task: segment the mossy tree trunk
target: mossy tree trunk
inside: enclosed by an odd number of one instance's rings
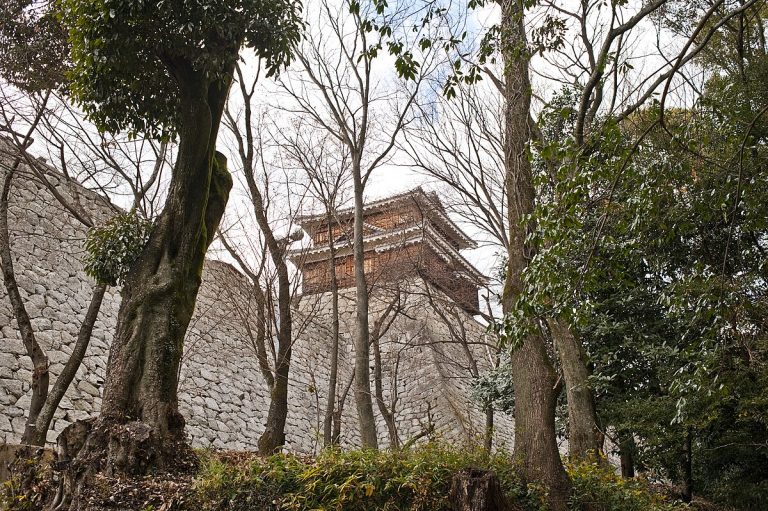
[[[504,0],[499,2],[502,11],[501,36],[504,62],[505,102],[504,136],[505,180],[508,202],[508,223],[509,227],[508,266],[502,302],[505,314],[512,310],[516,301],[523,291],[523,273],[534,254],[534,248],[527,240],[531,227],[522,222],[534,211],[535,199],[528,145],[531,137],[529,124],[531,93],[529,74],[529,59],[524,21],[524,2],[520,0]],[[533,332],[525,337],[511,355],[511,364],[515,396],[515,431],[514,456],[521,468],[521,474],[526,482],[543,484],[548,489],[548,505],[554,511],[566,510],[568,502],[570,483],[560,458],[555,433],[555,410],[557,397],[560,391],[556,370],[552,362],[545,339],[536,325]]]
[[[223,155],[215,152],[216,137],[230,80],[211,81],[182,62],[175,69],[182,95],[182,120],[179,136],[179,150],[165,207],[141,256],[134,266],[123,289],[116,336],[110,351],[101,418],[120,422],[138,420],[151,425],[158,440],[181,438],[184,422],[178,412],[178,377],[184,339],[194,308],[201,279],[205,254],[221,219],[232,184]]]
[[[132,268],[123,289],[116,334],[110,350],[101,415],[89,431],[70,468],[75,496],[71,503],[71,509],[78,509],[78,487],[91,473],[100,472],[110,475],[147,473],[154,470],[175,468],[188,453],[184,433],[184,420],[178,410],[178,378],[184,338],[193,312],[200,284],[205,254],[221,219],[232,184],[224,156],[215,151],[216,138],[233,70],[213,79],[184,61],[167,62],[169,70],[177,81],[181,98],[178,153],[165,207],[141,255]]]

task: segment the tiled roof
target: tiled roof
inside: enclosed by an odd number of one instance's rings
[[[364,207],[364,213],[384,210],[398,203],[404,203],[409,200],[415,201],[421,206],[424,213],[430,220],[441,228],[444,232],[458,243],[460,249],[477,247],[477,243],[466,234],[447,214],[436,193],[426,193],[420,186],[402,193],[366,203]],[[311,234],[321,225],[325,223],[327,217],[323,214],[301,215],[296,218],[296,222]],[[354,215],[354,207],[338,210],[335,215],[341,220]]]

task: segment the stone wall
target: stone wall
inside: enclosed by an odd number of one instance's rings
[[[269,407],[269,391],[258,366],[246,326],[250,318],[247,280],[228,263],[209,260],[206,264],[197,307],[188,332],[180,382],[180,409],[187,419],[189,436],[195,446],[234,449],[255,449]],[[91,295],[93,283],[84,273],[81,264],[86,228],[64,210],[48,190],[23,168],[12,188],[9,221],[16,274],[37,338],[49,356],[52,381],[60,372],[71,350]],[[458,441],[474,440],[482,434],[484,414],[469,398],[466,350],[451,340],[447,327],[426,302],[426,284],[416,277],[399,286],[406,303],[381,340],[384,394],[388,404],[397,392],[396,413],[399,438],[405,442],[432,422],[441,436]],[[327,293],[305,297],[297,303],[289,393],[289,412],[286,429],[288,450],[315,454],[322,444],[322,418],[326,406],[331,339],[329,324],[330,297]],[[108,290],[84,361],[53,422],[47,441],[53,442],[62,429],[73,421],[95,414],[100,407],[108,349],[114,330],[120,297],[118,289]],[[20,440],[30,399],[31,363],[21,342],[5,290],[0,287],[0,442],[14,443]],[[340,393],[352,374],[352,337],[355,309],[351,289],[341,295],[342,346],[340,350],[339,385]],[[51,181],[66,198],[76,194],[83,206],[102,221],[115,210],[97,195],[79,188],[72,190],[49,168]],[[344,405],[342,445],[359,445],[354,393],[351,389]],[[371,308],[372,326],[392,300],[392,290],[375,290]],[[496,416],[497,443],[511,445],[512,422],[504,417]],[[463,313],[455,318],[476,339],[482,339],[483,327]],[[481,344],[469,346],[481,367],[487,367],[488,359]],[[386,426],[379,416],[378,431],[382,447],[389,444]]]

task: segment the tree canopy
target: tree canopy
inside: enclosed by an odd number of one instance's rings
[[[67,34],[50,2],[43,2],[32,0],[4,0],[0,5],[0,75],[10,83],[22,89],[33,92],[60,87],[63,81],[65,72],[69,65],[69,47],[67,43]]]
[[[190,70],[201,72],[210,80],[215,80],[238,58],[241,45],[251,48],[264,62],[269,75],[290,61],[291,50],[301,35],[300,3],[287,0],[243,0],[226,2],[206,0],[162,0],[154,2],[142,0],[63,0],[62,16],[70,31],[73,67],[70,74],[72,95],[96,124],[104,131],[142,133],[155,137],[172,132],[178,125],[180,92],[177,79]]]

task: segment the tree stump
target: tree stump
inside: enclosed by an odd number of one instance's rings
[[[508,503],[502,491],[498,478],[494,472],[475,468],[465,468],[453,475],[449,496],[452,511],[512,511],[512,507]]]

